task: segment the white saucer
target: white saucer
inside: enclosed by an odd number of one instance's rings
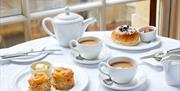
[[[138,71],[135,77],[130,83],[121,85],[116,85],[118,84],[113,83],[110,85],[105,84],[103,80],[108,78],[106,77],[108,76],[105,76],[102,74],[99,75],[99,77],[101,84],[102,84],[106,87],[116,90],[127,90],[134,89],[142,85],[146,82],[147,78],[147,77],[144,71]]]
[[[81,60],[76,58],[79,54],[76,52],[72,50],[71,49],[71,54],[70,54],[73,60],[74,61],[81,64],[97,64],[103,61],[106,61],[110,56],[109,52],[108,54],[106,50],[103,50],[98,57],[98,58],[91,60],[85,59]]]
[[[14,80],[7,83],[8,84],[5,84],[9,86],[6,86],[7,91],[28,91],[28,79],[30,78],[31,74],[30,68],[27,68],[23,70],[15,76]],[[75,83],[74,87],[69,90],[70,91],[83,91],[86,87],[88,84],[88,76],[83,70],[79,68],[74,66],[73,67],[71,66],[66,66],[68,65],[62,67],[67,67],[72,69],[74,71],[74,75]],[[51,91],[58,91],[54,89],[52,85]]]
[[[115,42],[111,39],[111,32],[107,34],[104,36],[104,38],[103,42],[110,47],[118,49],[127,50],[135,51],[139,50],[143,50],[152,48],[160,44],[161,42],[160,38],[158,36],[156,40],[149,43],[140,42],[138,45],[134,46],[125,46]]]

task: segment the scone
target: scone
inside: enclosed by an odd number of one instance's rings
[[[140,39],[140,35],[138,31],[134,28],[132,28],[127,25],[122,25],[124,26],[120,26],[113,30],[111,35],[111,39],[117,43],[119,43],[123,45],[132,46],[137,45],[139,43]]]
[[[33,74],[28,81],[29,85],[29,87],[28,91],[50,91],[51,89],[51,85],[49,77],[47,76],[48,75],[42,72],[38,72],[38,73]]]
[[[74,85],[74,73],[71,69],[62,67],[61,67],[54,69],[52,72],[52,83],[54,88],[58,90],[66,90],[71,89]]]

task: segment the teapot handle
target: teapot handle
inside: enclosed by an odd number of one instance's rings
[[[47,22],[45,21],[51,21],[52,24],[53,19],[49,17],[48,17],[42,20],[42,26],[44,31],[48,34],[54,38],[55,38],[55,36],[47,27],[45,23]]]

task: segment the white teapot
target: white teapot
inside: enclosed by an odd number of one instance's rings
[[[166,57],[162,60],[164,65],[165,75],[166,81],[168,85],[176,86],[180,86],[180,55],[176,54],[171,54],[173,55],[170,55]]]
[[[94,23],[96,20],[93,18],[89,18],[85,20],[84,21],[83,17],[77,14],[70,12],[68,6],[65,11],[65,13],[60,14],[56,16],[53,18],[48,17],[44,19],[43,19],[42,23],[42,27],[43,27],[45,32],[46,32],[51,36],[55,38],[61,46],[65,47],[69,47],[69,45],[68,44],[70,40],[76,39],[82,36],[82,35],[85,31],[89,24]],[[45,23],[47,22],[45,21],[51,21],[53,28],[55,34],[54,34],[51,32],[50,32]]]

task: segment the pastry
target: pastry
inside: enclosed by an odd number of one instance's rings
[[[48,75],[42,72],[38,72],[34,74],[33,74],[28,81],[29,85],[29,90],[27,91],[50,91],[51,89],[51,85],[50,80],[48,76]]]
[[[60,90],[67,90],[73,87],[74,85],[74,74],[72,70],[68,68],[60,67],[55,69],[52,71],[52,84],[55,89]]]
[[[130,27],[127,25],[122,25],[124,26],[120,26],[113,30],[111,35],[111,39],[117,43],[119,43],[123,45],[132,46],[137,45],[138,44],[140,40],[140,36],[138,31],[134,28]]]

